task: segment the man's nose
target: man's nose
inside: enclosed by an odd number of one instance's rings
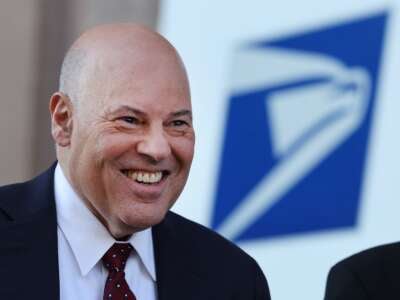
[[[171,153],[171,149],[170,144],[167,138],[166,134],[161,126],[154,126],[149,128],[149,130],[144,135],[142,139],[137,145],[137,152],[148,157],[157,162],[162,160],[168,157]]]

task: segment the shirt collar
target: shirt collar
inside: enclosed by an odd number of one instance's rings
[[[54,178],[54,185],[58,225],[72,250],[77,261],[82,275],[85,276],[101,259],[106,252],[116,241],[96,217],[91,212],[75,192],[70,184],[64,175],[59,163],[56,167]],[[154,281],[156,281],[153,241],[151,231],[151,227],[132,235],[128,241],[135,249],[141,261]]]

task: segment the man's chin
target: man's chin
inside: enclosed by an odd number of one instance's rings
[[[143,216],[145,215],[139,216],[141,217],[135,216],[127,216],[122,220],[123,222],[126,226],[128,231],[132,234],[136,232],[141,231],[156,225],[160,223],[164,219],[166,212],[164,213],[154,214]]]

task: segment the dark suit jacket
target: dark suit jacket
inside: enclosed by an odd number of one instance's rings
[[[369,249],[354,255],[336,264],[329,272],[325,296],[325,300],[375,300],[400,299],[400,243],[385,245]]]
[[[196,300],[220,300],[227,299],[246,300],[255,299],[259,300],[270,299],[267,283],[263,274],[256,262],[241,250],[215,233],[169,211],[163,222],[153,227],[158,296],[160,300]],[[59,287],[57,241],[57,225],[53,185],[54,167],[29,182],[0,187],[0,299],[31,299],[52,300],[59,299]]]

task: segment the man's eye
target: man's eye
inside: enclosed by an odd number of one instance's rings
[[[127,123],[132,124],[136,124],[140,121],[137,118],[129,116],[126,116],[122,117],[119,119]]]
[[[185,121],[181,120],[174,120],[173,122],[172,120],[172,125],[175,126],[179,127],[180,126],[188,125],[189,124]]]

